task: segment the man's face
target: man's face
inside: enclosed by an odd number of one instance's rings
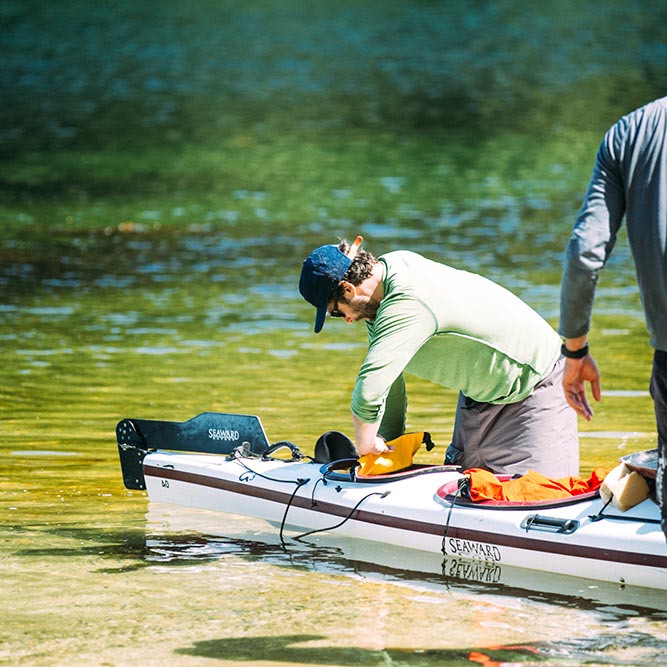
[[[362,320],[374,321],[379,306],[379,302],[374,300],[370,297],[361,295],[357,295],[355,290],[355,294],[348,299],[346,294],[339,298],[334,297],[331,302],[329,312],[334,317],[343,317],[347,323]]]

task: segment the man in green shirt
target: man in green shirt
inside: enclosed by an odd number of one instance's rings
[[[482,276],[443,265],[409,251],[389,252],[378,259],[360,248],[362,239],[358,236],[353,244],[321,245],[304,261],[300,281],[300,294],[317,309],[315,332],[320,332],[326,315],[344,318],[346,322],[365,320],[369,339],[367,355],[358,373],[351,404],[357,450],[361,454],[386,452],[386,442],[404,433],[407,402],[403,373],[407,372],[460,392],[452,441],[445,460],[467,468],[482,467],[497,473],[522,474],[532,469],[553,478],[579,474],[579,459],[576,414],[566,403],[561,386],[563,362],[560,337],[546,321],[512,293]]]

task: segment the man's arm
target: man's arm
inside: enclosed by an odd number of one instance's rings
[[[355,431],[355,445],[359,454],[373,453],[377,454],[388,450],[384,443],[386,439],[390,440],[400,436],[404,433],[407,402],[403,374],[401,374],[393,384],[387,397],[383,416],[378,422],[368,423],[361,420],[353,412],[352,414]]]
[[[604,267],[614,247],[626,206],[619,156],[622,152],[627,126],[623,118],[607,132],[599,148],[589,187],[567,246],[561,288],[559,333],[563,336],[566,351],[575,352],[584,348],[590,328],[592,310],[599,271]],[[567,353],[563,379],[563,388],[567,402],[576,412],[587,420],[591,419],[593,412],[586,395],[585,383],[590,381],[593,398],[597,401],[601,399],[600,373],[597,364],[589,353],[580,358],[569,358]]]
[[[620,121],[608,131],[599,148],[588,189],[567,244],[561,284],[559,334],[568,339],[576,339],[585,335],[590,329],[594,297],[599,275],[613,250],[625,211],[625,196],[618,158],[625,135],[625,125]]]
[[[436,323],[432,314],[421,302],[411,298],[406,298],[395,305],[393,314],[385,313],[381,321],[376,321],[369,330],[369,350],[358,374],[352,394],[351,409],[355,431],[357,448],[360,454],[386,451],[383,439],[391,440],[403,434],[405,427],[407,400],[403,371],[414,355],[435,332]]]

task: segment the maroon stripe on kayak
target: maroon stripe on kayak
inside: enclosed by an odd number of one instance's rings
[[[448,539],[458,539],[512,548],[583,558],[660,568],[667,568],[667,555],[646,554],[542,540],[533,537],[527,538],[452,526],[448,526],[446,535]],[[216,477],[149,465],[144,465],[144,475],[185,482],[278,503],[336,517],[347,517],[350,512],[350,507],[302,496],[291,497],[296,486],[295,481],[285,480],[288,491],[282,492],[247,483],[220,479]],[[444,530],[443,525],[398,517],[366,511],[359,508],[349,518],[357,521],[416,533],[443,536]]]

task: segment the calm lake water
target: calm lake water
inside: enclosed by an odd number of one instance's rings
[[[529,9],[517,1],[467,2],[193,2],[49,3],[5,0],[1,5],[0,129],[0,530],[0,664],[17,665],[509,665],[655,665],[665,660],[667,600],[650,592],[508,572],[501,583],[485,571],[443,572],[443,563],[383,549],[373,552],[325,538],[281,547],[273,530],[260,522],[149,505],[143,493],[123,489],[117,457],[114,425],[125,416],[180,421],[205,411],[257,413],[271,440],[292,439],[307,453],[321,433],[332,428],[350,431],[349,394],[366,346],[364,330],[337,322],[312,335],[312,310],[297,293],[301,260],[314,246],[362,233],[372,253],[407,247],[449,264],[486,274],[513,290],[556,325],[561,256],[603,132],[617,117],[667,90],[664,2],[548,3]],[[652,407],[647,391],[651,357],[624,235],[599,288],[592,341],[603,374],[603,398],[591,423],[581,423],[582,473],[656,444]],[[431,431],[438,448],[421,460],[439,462],[451,435],[455,395],[409,378],[410,426]]]

